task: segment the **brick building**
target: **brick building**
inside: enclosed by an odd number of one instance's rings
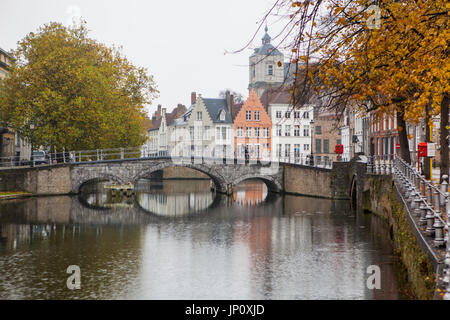
[[[234,128],[235,132],[234,137],[235,141],[234,146],[236,157],[241,159],[245,157],[245,151],[247,148],[250,159],[256,160],[269,159],[271,154],[272,122],[264,107],[258,98],[255,90],[252,89],[248,98],[238,112],[234,121]]]
[[[337,116],[333,111],[327,111],[317,108],[315,112],[311,138],[313,142],[313,152],[314,160],[316,165],[325,165],[329,166],[333,161],[337,161],[338,156],[335,152],[335,148],[336,144],[343,144],[341,130],[344,125],[344,121]]]
[[[377,112],[372,112],[370,115],[370,132],[369,137],[370,155],[380,156],[381,155],[392,155],[396,154],[396,145],[399,141],[398,138],[397,123],[396,116]]]

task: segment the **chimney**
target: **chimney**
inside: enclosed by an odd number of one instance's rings
[[[161,104],[158,105],[157,113],[156,117],[159,118],[161,117]]]
[[[197,98],[196,92],[192,92],[191,95],[191,104],[194,104],[196,102]]]
[[[230,92],[228,89],[226,92],[226,103],[228,108],[231,113],[232,113],[233,105],[234,101],[232,100],[234,100],[234,96],[230,94]]]

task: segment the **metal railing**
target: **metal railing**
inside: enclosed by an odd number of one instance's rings
[[[92,150],[72,151],[45,153],[45,157],[35,156],[31,159],[21,159],[18,157],[0,157],[0,168],[6,168],[26,166],[52,165],[64,163],[78,163],[94,161],[98,161],[115,160],[137,158],[142,158],[146,157],[144,153],[140,147],[131,147],[127,148],[99,149]]]
[[[33,159],[21,159],[18,157],[6,157],[0,158],[0,168],[6,168],[27,166],[52,165],[64,163],[81,163],[95,161],[121,160],[126,159],[152,159],[162,157],[170,157],[170,153],[166,151],[164,156],[160,155],[156,152],[139,147],[131,147],[127,148],[101,149],[90,150],[70,151],[51,153],[45,153],[45,159],[41,157],[36,157]],[[280,157],[276,156],[272,159],[262,156],[261,160],[265,159],[282,163],[286,163],[297,164],[322,168],[332,168],[333,161],[329,160],[319,160],[315,157],[312,163],[309,155],[292,152],[287,155],[284,152]],[[182,157],[191,158],[189,157],[204,158],[215,158],[220,159],[225,157],[222,154],[205,156],[198,155],[193,151]],[[245,155],[239,155],[235,156],[229,153],[226,158],[244,159]],[[250,159],[255,160],[254,154],[250,154]]]
[[[370,156],[368,157],[367,168],[367,172],[371,174],[375,174],[386,175],[392,174],[394,170],[394,166],[395,156],[393,155],[379,155],[377,156]]]
[[[424,229],[425,236],[433,239],[432,241],[435,247],[445,247],[444,272],[443,281],[446,287],[446,292],[444,296],[444,300],[450,300],[450,203],[450,195],[448,191],[448,175],[443,175],[443,182],[439,185],[425,179],[416,168],[410,165],[398,157],[394,161],[394,169],[393,176],[397,186],[410,210],[418,219],[419,223]]]

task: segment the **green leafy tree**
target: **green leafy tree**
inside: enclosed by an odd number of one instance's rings
[[[9,76],[1,83],[0,110],[0,120],[6,125],[15,129],[23,137],[29,139],[33,138],[35,144],[59,150],[74,150],[139,146],[146,140],[142,125],[145,114],[143,106],[151,103],[158,93],[152,76],[148,75],[146,69],[133,66],[115,46],[111,48],[88,37],[88,32],[85,22],[76,27],[68,28],[58,23],[50,23],[27,35],[12,53],[14,59]],[[31,122],[36,126],[33,133],[30,128]]]

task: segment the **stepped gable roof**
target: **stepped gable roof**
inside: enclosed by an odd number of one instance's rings
[[[232,116],[233,122],[237,116],[243,105],[243,103],[233,104]]]

